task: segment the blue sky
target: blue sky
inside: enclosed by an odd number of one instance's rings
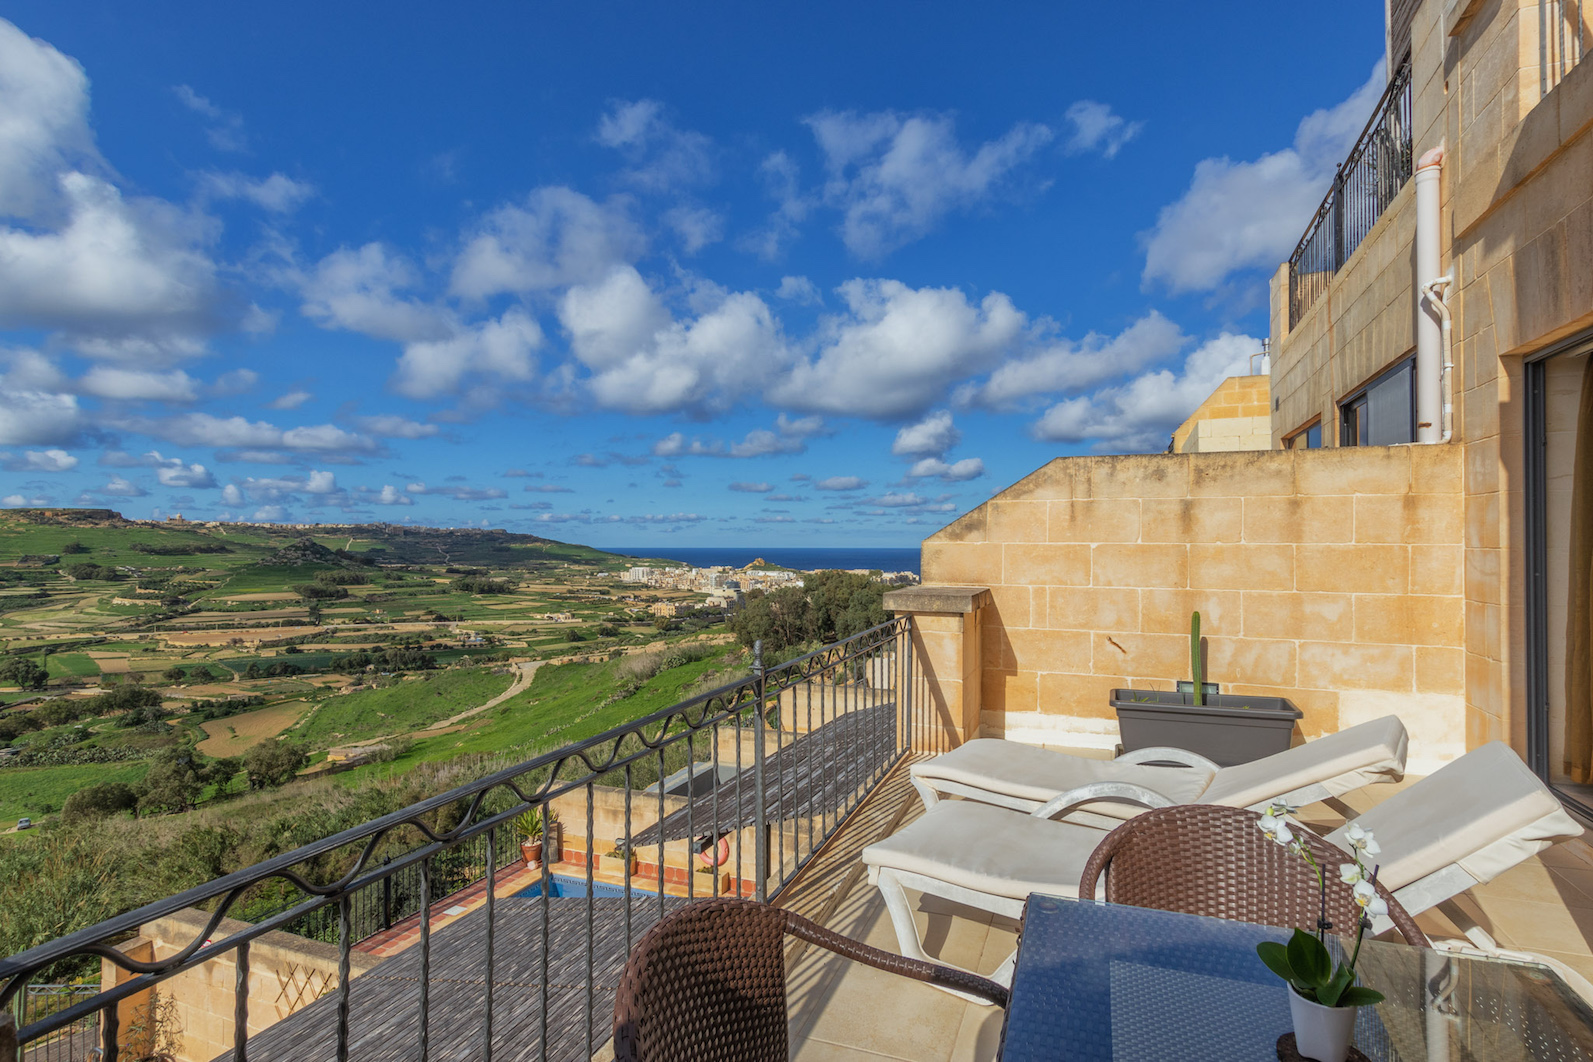
[[[1323,12],[1291,5],[868,4],[523,5],[333,4],[10,2],[0,27],[0,488],[4,505],[105,505],[130,515],[305,522],[399,521],[501,527],[596,545],[909,545],[1057,455],[1163,450],[1169,433],[1223,377],[1244,371],[1266,332],[1266,277],[1288,253],[1381,90],[1382,4],[1359,0]]]

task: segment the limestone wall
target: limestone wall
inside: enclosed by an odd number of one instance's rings
[[[1062,458],[1051,463],[923,542],[924,583],[989,587],[991,603],[977,610],[979,732],[1039,743],[1111,747],[1118,735],[1107,692],[1115,687],[1169,688],[1188,673],[1188,615],[1201,610],[1208,651],[1208,679],[1233,692],[1287,696],[1303,710],[1306,738],[1389,713],[1399,714],[1413,735],[1412,765],[1428,769],[1464,751],[1465,688],[1462,457],[1459,447],[1403,447],[1253,453]]]
[[[1215,389],[1172,435],[1172,452],[1184,453],[1249,449],[1267,449],[1271,447],[1270,376],[1229,377]]]

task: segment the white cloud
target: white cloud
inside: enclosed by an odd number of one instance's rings
[[[764,301],[749,292],[726,292],[706,284],[693,293],[698,316],[676,321],[634,267],[617,267],[599,286],[570,288],[559,305],[559,318],[570,335],[572,353],[593,372],[587,383],[596,401],[604,407],[632,412],[721,411],[743,396],[759,389],[790,359],[778,323]]]
[[[1071,105],[1064,114],[1074,130],[1067,144],[1067,150],[1074,153],[1097,152],[1109,159],[1114,157],[1123,146],[1137,135],[1143,127],[1143,122],[1129,122],[1115,113],[1109,105],[1091,100],[1080,100]]]
[[[1216,290],[1235,272],[1249,269],[1273,269],[1289,255],[1386,85],[1380,63],[1366,83],[1346,100],[1332,108],[1314,112],[1299,123],[1292,147],[1238,163],[1225,156],[1208,158],[1197,163],[1189,189],[1179,200],[1161,209],[1154,230],[1147,234],[1143,280],[1163,282],[1173,293]]]
[[[280,522],[285,520],[287,516],[287,510],[281,505],[268,505],[261,507],[254,512],[252,519],[259,522]]]
[[[77,384],[78,389],[83,393],[106,399],[132,401],[191,402],[198,397],[198,383],[183,371],[158,372],[107,366],[99,366],[90,370]]]
[[[30,218],[53,212],[56,197],[55,178],[62,170],[86,165],[99,169],[100,163],[88,122],[89,101],[88,78],[80,65],[42,40],[30,38],[11,23],[0,18],[0,215]]]
[[[32,445],[71,444],[84,432],[85,420],[73,395],[27,390],[13,390],[8,386],[0,386],[0,445]]]
[[[0,504],[15,507],[37,507],[48,506],[52,504],[52,499],[47,496],[25,496],[21,494],[10,494],[0,499]]]
[[[394,414],[376,415],[355,417],[353,422],[360,430],[377,437],[390,438],[417,439],[435,436],[441,431],[436,425],[417,422]]]
[[[285,393],[267,404],[267,408],[278,410],[292,410],[297,408],[314,397],[312,393],[298,388]]]
[[[264,178],[253,178],[241,173],[211,171],[200,176],[198,188],[200,196],[207,200],[241,199],[273,213],[286,214],[292,212],[315,194],[316,189],[312,184],[290,178],[280,173],[273,173]]]
[[[311,471],[306,480],[304,488],[305,492],[313,494],[332,494],[338,490],[335,480],[335,474],[329,471]]]
[[[215,266],[197,245],[203,234],[201,222],[156,199],[126,199],[108,182],[75,170],[60,174],[56,188],[64,222],[57,228],[25,229],[0,226],[0,327],[60,328],[72,336],[79,349],[93,356],[141,356],[153,351],[180,356],[198,352],[194,336],[210,326],[215,292]],[[141,341],[128,348],[126,339]]]
[[[125,497],[142,497],[148,493],[145,489],[130,481],[118,475],[112,475],[108,483],[103,487],[99,489],[99,493],[112,496]]]
[[[735,492],[750,493],[767,493],[773,490],[772,485],[766,482],[735,481],[728,485],[728,489]]]
[[[235,484],[229,483],[223,487],[221,498],[223,503],[228,506],[237,507],[245,504],[245,499],[241,489]]]
[[[694,255],[704,247],[723,240],[724,219],[718,212],[705,208],[679,206],[666,211],[662,218],[663,222],[675,232],[686,255]]]
[[[803,305],[818,305],[823,301],[817,288],[807,276],[784,276],[775,294],[777,298]]]
[[[638,258],[646,250],[646,240],[629,215],[623,199],[601,204],[563,186],[533,190],[522,205],[506,205],[488,214],[467,239],[454,264],[449,286],[451,294],[470,299],[483,299],[501,293],[526,294],[601,280],[613,266]]]
[[[806,452],[806,439],[825,432],[823,417],[813,416],[794,418],[782,413],[777,418],[775,430],[758,429],[750,430],[741,441],[728,444],[721,440],[687,439],[682,432],[674,432],[657,441],[652,448],[653,455],[662,457],[689,456],[751,458],[774,454],[793,454]]]
[[[448,311],[397,294],[418,284],[419,276],[408,262],[379,243],[369,243],[354,251],[345,247],[324,257],[301,283],[304,314],[324,327],[342,329],[399,342],[445,341],[456,333],[456,324]]]
[[[1001,365],[982,385],[969,385],[959,390],[958,397],[962,402],[1007,409],[1020,400],[1035,395],[1076,391],[1134,371],[1174,355],[1188,340],[1179,327],[1155,310],[1134,322],[1113,338],[1091,332],[1078,342],[1059,338],[1043,345],[1034,352]]]
[[[477,501],[506,498],[507,494],[502,488],[477,488],[459,485],[437,486],[429,486],[423,482],[414,482],[406,485],[405,492],[411,495],[428,495],[449,497],[457,501]]]
[[[927,233],[946,213],[971,206],[994,192],[1001,181],[1053,137],[1044,125],[1021,122],[1000,138],[983,144],[970,155],[958,144],[950,116],[900,116],[894,113],[823,112],[805,119],[825,155],[829,177],[824,190],[825,200],[843,211],[842,238],[853,254],[875,259]]]
[[[917,478],[937,477],[948,482],[958,482],[970,480],[982,476],[985,470],[983,461],[978,458],[969,458],[949,463],[938,457],[927,457],[915,463],[907,473],[908,477]]]
[[[413,505],[413,499],[392,485],[384,485],[376,495],[370,499],[376,504],[385,505]]]
[[[961,433],[954,426],[952,413],[942,410],[931,414],[922,421],[899,430],[892,445],[892,453],[896,455],[943,455],[961,439]]]
[[[958,289],[910,288],[896,280],[850,280],[839,288],[848,312],[824,318],[820,327],[818,357],[800,362],[767,393],[774,402],[792,408],[879,418],[893,418],[918,415],[942,397],[951,384],[990,369],[1022,335],[1027,321],[1006,296],[997,292],[986,296],[976,307]]]
[[[880,497],[866,499],[866,503],[886,508],[918,507],[926,504],[926,499],[913,492],[902,493],[890,492]]]
[[[501,317],[476,324],[447,339],[412,342],[406,345],[393,378],[393,386],[400,393],[413,398],[424,399],[457,391],[468,376],[481,375],[501,380],[528,381],[534,374],[533,352],[544,343],[543,333],[537,322],[518,308],[506,311]]]
[[[572,493],[573,489],[567,486],[552,484],[528,484],[522,489],[527,492],[540,493]]]
[[[157,479],[164,487],[187,489],[211,489],[217,486],[215,479],[206,467],[197,463],[185,465],[179,460],[175,460],[168,464],[163,464],[156,468]]]
[[[595,137],[598,143],[620,151],[632,165],[624,176],[628,181],[646,189],[658,191],[711,182],[714,176],[712,141],[701,133],[676,128],[663,114],[663,106],[657,101],[644,99],[630,102],[619,101],[601,118]]]
[[[1171,433],[1226,377],[1248,373],[1249,357],[1260,349],[1260,339],[1225,332],[1193,351],[1177,374],[1167,369],[1146,373],[1122,385],[1055,404],[1032,427],[1032,433],[1039,439],[1070,442],[1093,441],[1096,450],[1118,452],[1154,451],[1164,449]]]
[[[208,120],[206,134],[212,146],[218,150],[230,152],[241,152],[247,150],[247,141],[241,116],[223,109],[185,84],[174,87],[173,91],[181,102],[190,110]]]
[[[187,446],[255,448],[280,448],[297,451],[340,453],[374,452],[380,447],[370,436],[351,432],[328,424],[283,429],[264,421],[250,421],[240,416],[225,418],[196,412],[168,418],[131,418],[121,422],[119,426]]]
[[[833,476],[814,482],[813,487],[818,490],[841,491],[850,491],[860,489],[868,485],[868,481],[856,476]]]
[[[259,373],[247,368],[238,368],[221,374],[209,387],[209,394],[213,397],[230,397],[252,391],[259,381]]]
[[[79,459],[63,450],[53,448],[42,451],[26,451],[20,458],[8,456],[3,465],[9,471],[56,473],[68,471],[79,465]]]

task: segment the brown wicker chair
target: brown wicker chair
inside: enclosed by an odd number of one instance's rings
[[[1109,902],[1314,931],[1322,910],[1317,881],[1307,862],[1266,836],[1255,826],[1261,815],[1248,810],[1211,805],[1182,805],[1145,811],[1109,833],[1086,862],[1079,888],[1080,899],[1095,899],[1097,880],[1106,873],[1105,898]],[[1337,868],[1352,859],[1346,852],[1305,830],[1294,831],[1323,868],[1327,884],[1326,915],[1337,932],[1349,935],[1359,914],[1350,886],[1341,882]],[[1429,946],[1429,942],[1405,909],[1379,884],[1378,893],[1388,903],[1390,919],[1408,944]]]
[[[636,944],[625,967],[616,996],[614,1011],[614,1049],[616,1062],[786,1062],[788,1055],[784,937],[786,933],[871,966],[983,998],[1005,1007],[1008,989],[977,975],[884,952],[835,933],[793,913],[761,903],[733,898],[718,898],[690,904],[663,919]]]

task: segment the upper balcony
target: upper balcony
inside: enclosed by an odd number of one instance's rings
[[[1345,162],[1338,168],[1331,186],[1289,260],[1289,327],[1293,329],[1328,288],[1330,283],[1413,174],[1411,64],[1408,56],[1396,71]]]

